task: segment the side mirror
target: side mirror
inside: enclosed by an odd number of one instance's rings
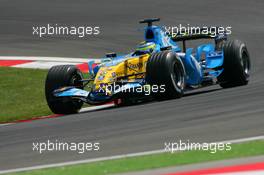
[[[172,46],[166,46],[159,49],[162,51],[167,50],[171,50],[172,48]]]
[[[117,54],[114,52],[110,53],[107,53],[106,56],[108,58],[112,58],[117,57]]]

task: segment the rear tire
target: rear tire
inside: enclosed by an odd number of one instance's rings
[[[58,66],[53,66],[49,71],[46,79],[45,88],[45,93],[47,102],[49,107],[53,113],[60,114],[71,114],[76,113],[79,111],[83,104],[83,102],[77,99],[73,99],[69,97],[55,97],[53,94],[54,90],[62,87],[69,86],[74,86],[83,89],[83,85],[84,84],[79,81],[77,81],[83,79],[82,74],[78,68],[76,66],[72,65],[62,65]]]
[[[182,97],[185,86],[185,71],[184,66],[180,58],[174,52],[170,51],[161,51],[163,52],[155,53],[150,56],[150,57],[147,63],[146,70],[146,77],[147,83],[148,83],[153,86],[153,85],[157,85],[160,87],[164,84],[165,92],[160,91],[156,93],[152,92],[153,96],[159,99],[178,98]]]
[[[223,48],[224,54],[224,62],[223,67],[224,69],[222,73],[218,78],[218,81],[221,87],[226,88],[245,85],[248,84],[250,74],[250,58],[246,45],[242,42],[238,40],[236,40],[232,41],[226,42]]]

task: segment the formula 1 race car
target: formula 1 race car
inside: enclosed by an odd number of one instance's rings
[[[160,100],[171,98],[180,98],[185,91],[194,89],[210,85],[217,84],[224,88],[246,85],[249,81],[250,65],[250,57],[246,45],[242,42],[238,40],[228,41],[226,33],[217,33],[213,35],[210,33],[205,34],[201,33],[197,34],[179,34],[172,36],[161,27],[152,25],[152,23],[159,20],[159,18],[141,20],[140,23],[145,23],[149,24],[144,28],[144,33],[145,41],[139,44],[134,52],[121,56],[114,53],[107,54],[105,58],[102,58],[100,63],[96,64],[92,61],[88,62],[89,74],[89,78],[84,78],[80,70],[75,65],[65,65],[55,66],[50,69],[46,79],[45,92],[48,105],[54,113],[64,114],[77,113],[81,108],[84,102],[93,105],[108,103],[114,101],[120,105],[133,103],[140,99],[151,97]],[[197,39],[212,39],[214,43],[201,44],[196,48],[186,48],[186,41]],[[177,44],[182,41],[182,48]]]

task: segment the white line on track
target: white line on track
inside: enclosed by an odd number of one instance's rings
[[[0,56],[0,60],[22,60],[39,61],[46,61],[63,62],[68,62],[83,63],[87,63],[85,62],[93,60],[97,61],[101,59],[85,58],[74,58],[58,57],[47,57],[31,56]]]
[[[3,123],[5,124],[0,124],[0,128],[2,126],[5,126],[13,124],[14,123]]]
[[[85,112],[97,110],[104,109],[115,106],[115,104],[114,103],[111,103],[103,105],[94,106],[83,108],[80,110],[80,113]]]
[[[0,174],[9,173],[19,172],[26,171],[34,170],[47,168],[51,168],[63,166],[73,165],[87,163],[102,161],[118,159],[125,158],[140,156],[150,155],[153,154],[157,154],[166,152],[168,152],[163,149],[159,150],[156,150],[143,152],[126,154],[119,155],[113,156],[96,158],[92,159],[88,159],[73,161],[64,162],[60,163],[49,164],[36,166],[21,168],[6,170],[0,171]],[[230,140],[221,141],[221,143],[239,143],[257,140],[264,140],[264,135],[262,136],[258,136],[245,138]]]
[[[28,68],[37,69],[35,68],[40,69],[49,69],[53,66],[62,65],[76,65],[81,63],[71,62],[59,62],[51,61],[53,62],[49,61],[34,61],[32,62],[27,63],[19,64],[11,67],[22,68]]]

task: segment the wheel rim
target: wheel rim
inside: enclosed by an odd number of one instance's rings
[[[244,73],[248,76],[249,75],[250,67],[249,57],[247,53],[244,51],[242,55],[241,64],[243,68]]]
[[[82,76],[78,73],[76,73],[76,75],[75,73],[71,79],[71,84],[76,87],[81,88],[83,88],[83,83],[79,80],[82,80]]]
[[[82,75],[78,72],[74,74],[71,79],[71,85],[75,87],[83,89],[83,83],[79,80],[82,80]],[[82,104],[82,101],[79,99],[73,99],[72,102],[72,104],[78,108],[80,108]]]
[[[184,81],[184,76],[182,66],[176,62],[173,67],[172,80],[173,84],[176,89],[183,89]]]

